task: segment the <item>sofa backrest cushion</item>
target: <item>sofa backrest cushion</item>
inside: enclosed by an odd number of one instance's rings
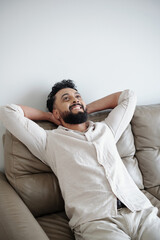
[[[4,144],[5,162],[5,171],[7,178],[11,184],[23,200],[30,210],[35,217],[55,212],[64,210],[64,204],[59,186],[58,181],[56,177],[48,166],[44,164],[31,153],[24,144],[23,144],[9,132],[6,131]],[[46,129],[50,129],[52,125],[46,122],[38,124]]]
[[[14,188],[21,197],[35,217],[60,211],[64,210],[64,205],[63,201],[59,187],[58,181],[51,169],[35,157],[31,153],[22,143],[7,131],[5,137],[4,145],[5,159],[5,167],[6,175],[9,181]],[[142,175],[138,167],[137,161],[135,157],[135,149],[133,135],[131,130],[131,126],[129,125],[118,142],[117,145],[120,155],[123,161],[131,176],[134,180],[139,188],[143,189]],[[90,120],[95,121],[102,121],[108,115],[108,111],[102,111],[104,112],[95,113],[90,116]],[[37,122],[40,126],[47,130],[55,128],[54,124],[47,122]]]
[[[140,169],[142,173],[144,182],[144,187],[147,188],[151,188],[160,185],[160,103],[155,105],[141,106],[137,106],[136,109],[134,116],[131,123],[132,123],[132,128],[135,140],[136,152],[136,156],[138,160]]]

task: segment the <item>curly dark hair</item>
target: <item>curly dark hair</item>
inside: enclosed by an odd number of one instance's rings
[[[67,79],[69,80],[62,80],[61,82],[57,82],[52,88],[52,90],[48,96],[47,100],[47,104],[46,104],[49,111],[52,112],[53,110],[54,103],[55,101],[55,97],[56,93],[62,89],[67,88],[71,88],[77,90],[75,85],[73,81],[74,80]]]

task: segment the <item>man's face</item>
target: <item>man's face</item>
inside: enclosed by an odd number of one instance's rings
[[[57,93],[55,96],[56,98],[53,111],[56,111],[56,113],[60,121],[71,124],[79,124],[87,121],[87,116],[86,105],[82,99],[80,94],[75,90],[71,88],[65,88],[61,90],[57,92]]]

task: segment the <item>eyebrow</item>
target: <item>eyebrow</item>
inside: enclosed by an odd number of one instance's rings
[[[66,93],[62,95],[61,98],[62,99],[65,95],[69,95],[70,94]]]
[[[69,93],[65,93],[61,96],[61,100],[66,94],[68,97]],[[76,90],[75,95],[79,94],[79,95],[81,94],[77,91]]]

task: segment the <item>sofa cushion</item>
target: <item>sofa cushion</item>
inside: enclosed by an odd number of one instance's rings
[[[73,233],[70,228],[68,224],[68,219],[65,213],[66,212],[59,212],[61,213],[57,213],[44,216],[37,218],[38,223],[39,223],[49,238],[51,240],[68,240],[75,239]]]
[[[31,153],[20,141],[7,131],[5,135],[4,147],[5,159],[5,170],[7,178],[10,183],[21,197],[34,216],[38,216],[64,210],[64,203],[61,194],[57,178],[53,173],[49,167],[40,161],[34,156]],[[44,128],[48,129],[48,123],[42,124]]]
[[[160,185],[160,104],[156,105],[140,106],[137,106],[134,116],[132,120],[132,128],[135,140],[136,152],[136,156],[138,160],[141,171],[143,176],[144,184],[145,188],[151,188]]]
[[[49,240],[49,239],[43,230],[37,222],[29,210],[8,182],[4,174],[0,173],[0,239],[3,240],[30,240],[28,239],[35,240]]]

